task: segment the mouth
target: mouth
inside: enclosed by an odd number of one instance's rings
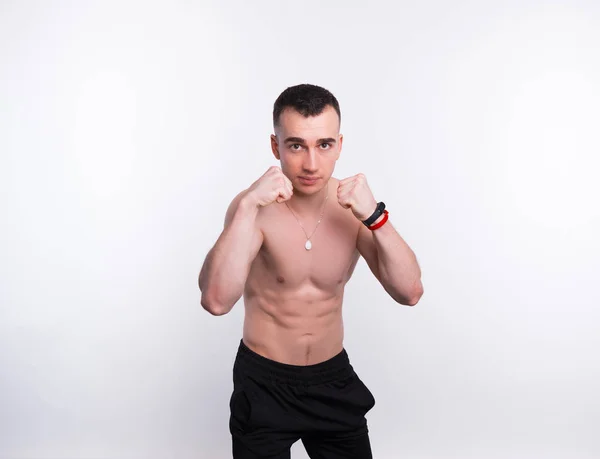
[[[302,183],[307,184],[312,184],[316,183],[319,179],[318,177],[304,177],[300,176],[299,178]]]

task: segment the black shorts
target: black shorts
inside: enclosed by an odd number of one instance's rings
[[[345,349],[327,361],[307,366],[299,366],[280,363],[266,358],[254,352],[240,341],[233,369],[234,388],[230,401],[230,417],[229,426],[232,437],[233,459],[290,459],[290,446],[300,438],[311,459],[345,458],[370,459],[372,455],[365,415],[376,403],[371,392],[355,373]]]

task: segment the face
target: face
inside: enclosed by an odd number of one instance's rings
[[[281,168],[283,172],[293,184],[295,194],[313,195],[325,187],[334,170],[336,162],[341,152],[343,137],[339,132],[339,119],[334,107],[328,106],[317,116],[306,118],[292,108],[286,108],[281,114],[278,126],[275,131],[275,135],[271,135],[271,143],[273,154],[281,163]],[[308,178],[315,180],[306,180]]]

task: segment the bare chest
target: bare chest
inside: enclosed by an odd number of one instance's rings
[[[342,288],[351,276],[358,260],[359,254],[356,248],[356,240],[358,232],[358,223],[351,213],[331,205],[310,240],[312,247],[308,251],[305,246],[307,239],[304,232],[291,212],[282,204],[276,204],[262,215],[259,221],[264,235],[264,242],[252,266],[248,281],[252,283],[258,282],[265,288],[296,290],[305,285],[311,285],[322,291],[335,293]],[[309,235],[314,231],[317,221],[311,224],[306,220],[303,227]]]

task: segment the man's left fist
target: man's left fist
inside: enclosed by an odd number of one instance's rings
[[[338,184],[337,195],[339,204],[346,209],[350,208],[357,219],[363,221],[370,217],[376,209],[377,203],[368,185],[365,175],[361,173],[356,175],[342,180]]]

